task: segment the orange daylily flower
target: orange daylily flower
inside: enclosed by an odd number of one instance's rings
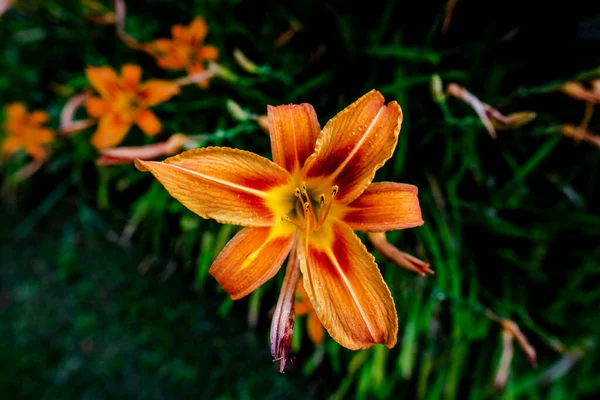
[[[305,315],[307,316],[307,328],[308,336],[315,345],[318,345],[322,343],[324,339],[324,329],[318,318],[318,317],[310,301],[302,281],[299,281],[296,292],[295,311],[296,315],[300,316]]]
[[[218,57],[218,49],[214,46],[202,44],[208,32],[208,26],[202,17],[196,17],[187,27],[179,24],[172,27],[172,39],[159,39],[141,46],[143,49],[155,58],[158,65],[162,68],[176,70],[181,70],[185,69],[189,75],[195,74],[205,71],[205,65],[207,61],[215,61]],[[198,82],[199,86],[204,88],[208,87],[208,79]]]
[[[397,102],[393,101],[386,106],[382,94],[373,90],[342,111],[321,129],[313,107],[308,104],[268,107],[268,112],[273,162],[256,154],[231,148],[213,147],[191,150],[159,162],[135,160],[141,171],[149,171],[164,185],[171,195],[196,214],[222,222],[246,226],[226,246],[215,260],[209,271],[234,300],[246,296],[275,275],[294,246],[292,257],[298,257],[306,291],[320,321],[332,337],[343,346],[350,349],[364,349],[380,343],[392,348],[397,342],[398,321],[393,299],[372,256],[353,231],[385,231],[419,226],[423,223],[416,187],[391,182],[371,183],[377,170],[391,157],[397,143],[403,113]]]
[[[44,146],[53,141],[54,137],[53,131],[43,126],[49,119],[48,114],[44,111],[34,111],[29,113],[26,108],[22,103],[12,103],[6,107],[6,119],[4,125],[5,130],[8,135],[2,143],[2,152],[6,155],[10,156],[22,148],[31,156],[36,159],[45,159],[47,156],[47,151]]]
[[[139,66],[127,64],[121,68],[121,77],[119,77],[111,67],[87,67],[86,72],[88,80],[100,95],[100,97],[90,97],[85,100],[85,105],[88,113],[91,117],[99,119],[98,128],[92,138],[92,144],[99,149],[113,147],[121,143],[132,125],[137,124],[144,133],[150,136],[156,135],[163,129],[158,117],[148,109],[169,99],[180,92],[179,84],[167,81],[154,79],[140,83],[142,71]]]

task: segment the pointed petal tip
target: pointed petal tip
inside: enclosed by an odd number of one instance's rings
[[[148,172],[149,170],[146,165],[149,163],[149,162],[141,160],[142,159],[136,158],[134,162],[135,167],[140,171],[143,172]]]

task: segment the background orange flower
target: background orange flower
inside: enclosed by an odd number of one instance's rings
[[[156,115],[147,108],[163,102],[180,92],[179,86],[171,81],[153,79],[140,84],[142,71],[139,66],[127,64],[121,68],[121,75],[120,79],[111,67],[90,67],[86,68],[86,74],[91,85],[96,89],[100,97],[89,97],[85,103],[88,114],[92,117],[99,119],[98,128],[92,138],[92,144],[99,149],[112,147],[121,143],[133,123],[137,124],[144,133],[150,136],[158,134],[163,127]]]
[[[37,159],[44,159],[47,155],[47,151],[43,146],[53,141],[54,137],[53,131],[42,126],[49,120],[48,114],[44,111],[34,111],[29,114],[26,108],[22,103],[14,103],[6,106],[6,120],[4,126],[5,130],[8,134],[2,145],[2,152],[7,155],[11,155],[23,148],[28,154]]]
[[[155,58],[158,65],[165,69],[180,70],[184,69],[190,74],[195,74],[205,71],[205,62],[217,60],[218,56],[218,49],[214,46],[202,44],[208,31],[207,25],[203,18],[197,16],[187,27],[180,24],[172,26],[172,39],[158,39],[143,46],[144,49]],[[208,80],[204,80],[197,85],[204,88],[208,87]]]

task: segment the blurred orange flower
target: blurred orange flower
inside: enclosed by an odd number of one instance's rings
[[[300,316],[305,315],[307,316],[307,330],[309,337],[314,344],[318,345],[322,343],[324,339],[324,335],[325,331],[323,326],[319,320],[317,315],[311,303],[302,281],[299,281],[296,292],[295,311],[296,315]]]
[[[163,102],[180,92],[179,85],[169,81],[153,79],[140,84],[142,71],[139,66],[129,64],[122,66],[120,79],[111,67],[87,67],[86,72],[88,80],[100,95],[100,97],[90,97],[84,102],[89,116],[99,119],[98,128],[92,138],[92,144],[99,149],[113,147],[121,143],[133,123],[137,124],[144,133],[150,136],[158,134],[162,128],[160,121],[154,113],[147,108]]]
[[[215,61],[218,57],[218,49],[214,46],[203,44],[204,39],[208,32],[208,28],[206,23],[202,17],[196,17],[188,27],[179,24],[172,26],[172,39],[159,39],[146,44],[142,48],[156,59],[157,64],[162,68],[174,70],[186,70],[189,75],[205,71],[205,65],[207,61]],[[208,87],[208,79],[198,82],[198,86],[205,88]]]
[[[49,117],[45,111],[34,111],[29,114],[26,108],[22,103],[14,103],[6,106],[6,119],[4,125],[5,130],[8,135],[2,145],[2,152],[6,155],[11,155],[21,149],[23,149],[30,155],[36,159],[44,159],[47,155],[47,151],[43,146],[53,141],[54,137],[53,131],[42,126],[48,121]]]

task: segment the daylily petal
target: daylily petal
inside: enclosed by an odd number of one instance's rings
[[[338,343],[352,350],[368,348],[380,342],[390,348],[396,344],[398,327],[398,322],[393,299],[372,256],[358,238],[344,222],[334,221],[330,226],[331,231],[318,238],[323,240],[310,239],[306,251],[303,244],[298,247],[305,262],[301,263],[305,287],[321,323]]]
[[[208,28],[206,23],[204,19],[200,17],[196,17],[188,27],[188,34],[190,39],[192,43],[197,43],[202,42],[208,32]]]
[[[141,92],[140,94],[148,106],[156,105],[169,99],[173,96],[179,94],[180,90],[179,86],[175,83],[163,80],[152,79],[147,81],[140,86]]]
[[[38,145],[33,145],[25,148],[25,151],[31,156],[35,159],[45,159],[48,155],[47,151],[42,147]]]
[[[316,178],[326,178],[329,185],[339,185],[337,201],[343,203],[348,203],[357,198],[371,182],[377,169],[381,167],[391,156],[396,145],[402,120],[402,110],[396,101],[391,102],[385,107],[383,97],[377,90],[372,90],[339,113],[326,124],[317,140],[314,154],[310,156],[303,169],[303,174],[307,179]]]
[[[303,166],[307,158],[314,152],[315,143],[320,132],[320,126],[315,112],[313,108],[310,104],[305,103],[298,105],[267,106],[267,110],[269,129],[273,159],[274,162],[291,172]]]
[[[136,122],[140,128],[146,135],[153,136],[157,135],[161,131],[162,127],[160,121],[157,117],[152,111],[148,110],[143,110],[137,115]]]
[[[34,111],[30,114],[29,119],[32,124],[37,125],[41,125],[45,123],[49,120],[49,116],[47,112],[37,110],[39,111]]]
[[[221,252],[212,265],[209,272],[230,295],[234,301],[247,295],[263,284],[277,273],[291,249],[294,239],[295,231],[289,227],[289,224],[280,223],[274,227],[266,228],[244,228],[233,238],[229,242]]]
[[[91,85],[103,96],[108,96],[114,91],[118,88],[119,83],[119,79],[113,69],[105,66],[106,67],[90,67],[86,68],[85,73]]]
[[[131,126],[131,124],[122,120],[117,116],[111,115],[107,115],[99,119],[98,127],[91,139],[92,145],[98,149],[113,147],[121,143]]]
[[[140,81],[142,74],[142,69],[137,65],[130,64],[126,64],[122,66],[121,71],[122,80],[125,85],[132,88],[136,87]]]
[[[5,155],[9,156],[13,154],[23,147],[21,139],[14,137],[8,137],[3,141],[2,146],[2,151]]]
[[[7,118],[9,120],[18,120],[24,118],[27,114],[27,110],[23,103],[13,103],[9,104],[6,108],[6,112]]]
[[[313,343],[317,345],[322,343],[324,339],[324,329],[315,312],[309,314],[307,321],[307,329],[309,337]]]
[[[341,219],[347,223],[353,230],[364,231],[383,231],[404,229],[424,225],[417,195],[418,188],[412,185],[390,182],[382,182],[380,183],[373,183],[355,200],[347,206]]]
[[[161,162],[136,160],[136,165],[141,171],[149,170],[165,187],[171,195],[192,211],[204,218],[211,218],[220,222],[259,227],[272,226],[277,222],[277,212],[272,209],[269,200],[269,192],[273,189],[289,184],[291,180],[289,173],[267,159],[250,152],[227,148],[210,147],[187,151]]]
[[[38,144],[44,144],[48,143],[52,141],[54,137],[53,131],[49,129],[43,128],[37,128],[35,132],[35,142]]]
[[[85,105],[87,113],[90,117],[96,118],[100,117],[104,115],[110,111],[110,102],[104,99],[97,97],[91,97],[85,100]]]
[[[181,24],[177,24],[173,26],[172,26],[171,30],[172,36],[175,40],[180,41],[185,41],[188,37],[188,31],[186,27]]]
[[[218,57],[219,53],[218,49],[215,46],[209,45],[205,46],[203,46],[198,50],[198,54],[202,59],[212,61],[212,60],[216,60]]]

